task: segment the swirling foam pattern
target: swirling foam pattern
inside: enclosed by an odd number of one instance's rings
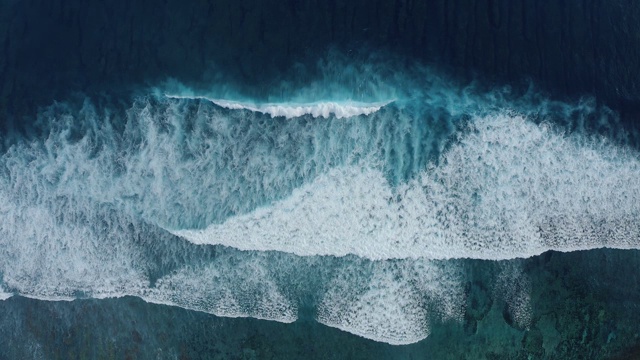
[[[233,317],[245,316],[284,322],[293,322],[302,314],[311,314],[320,322],[364,337],[393,344],[407,344],[426,338],[435,322],[461,318],[465,302],[459,258],[508,259],[531,256],[550,249],[564,251],[599,247],[638,248],[639,227],[634,221],[640,212],[640,163],[637,153],[614,137],[601,138],[580,129],[590,118],[616,121],[585,102],[574,105],[545,101],[533,94],[511,101],[503,90],[487,93],[456,87],[450,82],[431,79],[424,89],[407,80],[391,93],[396,102],[344,115],[333,108],[319,113],[298,106],[291,116],[217,104],[204,99],[170,98],[152,95],[135,98],[126,111],[93,106],[58,103],[40,113],[40,122],[47,125],[46,136],[16,139],[0,159],[0,300],[16,295],[52,300],[137,296],[148,301]],[[527,323],[526,285],[507,299],[517,322]],[[301,103],[329,103],[319,98]],[[561,131],[567,128],[578,129],[567,135]]]
[[[179,230],[174,233],[196,243],[222,244],[246,250],[277,250],[303,255],[356,255],[372,259],[405,258],[476,258],[497,260],[533,256],[548,250],[571,251],[600,247],[637,248],[640,228],[634,220],[640,212],[640,164],[636,153],[609,145],[601,140],[588,141],[567,137],[550,130],[546,124],[536,125],[519,116],[497,115],[474,120],[440,159],[440,164],[422,172],[415,179],[393,189],[380,171],[366,166],[333,169],[293,192],[291,196],[274,204],[211,226],[204,230]]]

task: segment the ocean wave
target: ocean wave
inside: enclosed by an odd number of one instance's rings
[[[0,301],[5,300],[13,296],[13,294],[11,293],[5,292],[0,286]]]
[[[484,95],[435,79],[427,87],[405,86],[391,92],[398,100],[383,110],[340,119],[334,114],[319,122],[308,115],[275,122],[270,115],[254,111],[230,111],[211,102],[147,95],[134,98],[124,111],[85,104],[57,103],[39,114],[47,136],[17,139],[0,157],[0,293],[50,300],[136,296],[149,301],[230,317],[251,317],[292,323],[303,313],[310,313],[321,323],[378,341],[404,345],[424,339],[439,320],[460,319],[465,304],[464,278],[457,258],[504,259],[531,256],[550,249],[565,251],[601,247],[636,248],[640,169],[637,153],[620,142],[606,142],[578,126],[572,134],[562,134],[566,124],[584,124],[594,118],[605,124],[609,119],[587,102],[569,104],[525,98],[511,103],[501,90]],[[515,318],[527,321],[527,294],[515,293]]]
[[[328,118],[332,116],[338,119],[364,115],[369,115],[392,103],[392,100],[377,102],[333,101],[320,101],[308,103],[283,102],[281,103],[263,103],[245,102],[223,99],[217,99],[200,96],[165,95],[169,98],[179,99],[206,100],[226,109],[237,110],[246,110],[260,113],[267,114],[273,117],[284,117],[288,119],[309,115],[315,118],[319,117]]]
[[[319,176],[316,180],[293,191],[290,197],[247,214],[236,216],[202,230],[172,230],[175,234],[198,244],[221,244],[245,250],[281,251],[303,256],[324,255],[343,256],[351,254],[371,259],[414,258],[424,257],[434,259],[467,258],[499,260],[533,256],[549,250],[570,251],[602,247],[623,248],[639,248],[640,227],[634,220],[640,212],[640,160],[636,152],[609,144],[603,140],[564,136],[549,128],[548,124],[536,125],[519,116],[502,114],[474,120],[460,134],[458,139],[442,156],[439,162],[408,183],[393,188],[379,170],[365,165],[337,168]]]

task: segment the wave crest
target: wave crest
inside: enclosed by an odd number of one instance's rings
[[[368,102],[342,101],[321,101],[309,103],[297,103],[293,102],[273,103],[261,103],[245,102],[222,99],[215,99],[202,96],[191,96],[167,95],[168,98],[200,100],[207,100],[220,107],[232,110],[246,110],[260,113],[267,114],[273,117],[284,117],[288,119],[309,115],[315,118],[319,117],[328,118],[332,116],[338,119],[347,118],[364,115],[369,115],[392,103],[394,100],[366,103]]]

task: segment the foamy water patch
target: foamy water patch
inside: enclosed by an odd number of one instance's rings
[[[502,300],[506,302],[506,311],[510,319],[517,328],[529,330],[532,321],[531,284],[529,279],[517,261],[512,263],[502,263],[500,272],[497,276],[496,283],[494,287],[494,297]]]
[[[187,267],[158,280],[154,287],[143,293],[142,298],[147,301],[207,312],[218,316],[229,317],[250,317],[287,323],[297,320],[297,304],[288,299],[269,275],[269,265],[266,259],[258,254],[254,256],[248,255],[244,260],[226,256],[219,256],[214,262],[197,267]]]
[[[98,205],[59,196],[48,180],[46,175],[28,170],[24,172],[11,168],[16,183],[12,187],[0,180],[0,214],[2,218],[0,225],[0,238],[3,280],[7,287],[22,295],[42,299],[70,299],[80,296],[98,296],[105,293],[111,295],[118,292],[131,293],[147,284],[143,271],[146,264],[127,240],[131,235],[129,219],[109,211]],[[41,177],[39,182],[30,176]],[[35,161],[32,166],[38,167]]]
[[[66,148],[69,153],[52,153],[60,148],[52,146],[50,153],[37,146],[30,148],[16,147],[3,156],[5,171],[0,178],[0,271],[1,276],[0,295],[2,300],[14,295],[49,301],[69,301],[79,298],[109,298],[127,296],[136,296],[151,302],[161,303],[224,316],[235,317],[243,316],[288,322],[294,321],[297,315],[297,306],[283,295],[268,273],[268,263],[260,256],[238,258],[223,252],[213,259],[205,252],[192,249],[190,244],[172,246],[178,240],[163,230],[143,222],[118,203],[97,200],[77,182],[81,177],[97,177],[95,185],[100,183],[99,173],[90,168],[91,161],[83,162],[83,143],[79,142]],[[58,161],[67,166],[58,167]]]
[[[563,136],[544,124],[536,125],[521,117],[502,114],[478,119],[470,124],[440,160],[440,165],[433,167],[405,185],[393,188],[378,169],[365,166],[339,167],[321,175],[314,181],[297,189],[286,199],[200,230],[171,230],[177,235],[199,244],[221,244],[245,250],[276,250],[304,256],[353,254],[370,259],[417,258],[447,259],[452,258],[505,259],[534,256],[548,250],[571,251],[601,247],[636,248],[640,245],[640,226],[634,219],[640,212],[640,161],[636,153],[598,140]]]
[[[2,285],[0,285],[0,301],[6,300],[7,299],[13,296],[13,294],[9,292],[8,292],[4,289]]]
[[[209,101],[221,107],[232,110],[246,110],[260,113],[267,114],[273,117],[284,117],[288,119],[309,115],[315,118],[319,117],[328,118],[332,116],[339,119],[365,115],[369,115],[378,111],[383,107],[391,104],[393,100],[377,102],[337,101],[321,101],[305,103],[288,102],[276,103],[265,103],[245,102],[223,99],[218,99],[201,96],[193,96],[165,95],[169,98],[186,99],[199,99]]]
[[[369,339],[396,345],[411,344],[426,338],[429,334],[432,321],[461,317],[463,308],[462,303],[464,298],[459,276],[455,270],[456,266],[442,267],[424,260],[412,261],[376,262],[371,264],[369,276],[361,276],[363,265],[345,267],[332,278],[318,308],[317,318],[319,322]]]
[[[421,86],[412,99],[366,116],[338,119],[334,112],[324,121],[313,120],[311,114],[286,121],[255,111],[229,111],[208,102],[149,97],[136,99],[121,120],[110,117],[116,112],[95,110],[89,103],[78,111],[61,103],[44,112],[42,122],[52,125],[48,138],[22,141],[0,157],[0,268],[6,288],[16,295],[48,300],[137,296],[149,301],[230,317],[246,316],[285,322],[295,321],[299,309],[316,311],[319,322],[368,338],[395,344],[413,343],[427,336],[438,319],[459,318],[464,295],[460,288],[461,278],[450,272],[457,262],[426,260],[465,257],[500,259],[535,254],[548,249],[570,250],[598,246],[636,247],[635,238],[637,155],[604,143],[570,138],[515,116],[500,116],[472,119],[469,114],[494,112],[487,99],[446,87]],[[526,326],[530,305],[525,280],[506,295],[512,318]],[[447,149],[437,165],[424,171],[431,156],[445,148],[445,141],[459,125],[460,117],[473,121]],[[222,244],[250,251],[192,244]],[[163,227],[189,239],[190,243],[166,233]],[[110,126],[111,121],[123,121],[123,126]]]
[[[394,281],[392,274],[376,273],[368,284],[358,284],[348,280],[337,279],[331,285],[331,290],[326,294],[318,311],[318,322],[373,340],[397,345],[414,343],[423,339],[429,335],[429,328],[426,311],[421,305],[420,295],[404,281]]]

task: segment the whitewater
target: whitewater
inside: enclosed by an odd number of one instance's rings
[[[350,100],[342,101],[321,101],[313,103],[297,103],[293,102],[273,103],[261,103],[245,102],[223,99],[215,99],[204,96],[165,95],[169,98],[182,99],[190,99],[195,100],[200,99],[207,100],[223,108],[239,110],[246,110],[266,114],[268,114],[273,117],[284,117],[288,119],[308,115],[315,117],[319,117],[328,118],[332,116],[338,119],[371,114],[390,104],[393,100],[378,102],[367,103],[363,102],[355,102]]]
[[[640,213],[640,158],[638,152],[615,127],[616,115],[587,101],[566,103],[548,100],[534,91],[514,98],[505,88],[491,91],[461,86],[426,71],[415,76],[368,84],[367,96],[337,91],[331,97],[301,89],[306,98],[267,100],[184,94],[155,89],[133,97],[123,111],[99,106],[88,99],[82,103],[59,102],[39,112],[39,121],[47,125],[46,136],[16,139],[0,157],[0,301],[15,295],[51,300],[136,296],[148,301],[230,317],[250,317],[290,323],[309,313],[317,321],[373,340],[405,345],[425,338],[439,321],[459,321],[464,311],[464,273],[461,259],[503,260],[530,257],[549,250],[572,251],[604,247],[640,249],[640,228],[635,220]],[[527,326],[527,294],[519,287],[500,289],[513,304],[514,318]]]

